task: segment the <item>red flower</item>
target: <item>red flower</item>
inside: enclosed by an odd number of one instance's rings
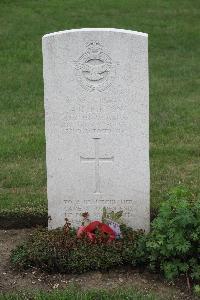
[[[96,236],[95,232],[97,229],[100,234],[104,234],[108,236],[108,241],[111,241],[115,239],[115,232],[107,225],[98,221],[93,221],[95,222],[91,222],[89,225],[85,226],[82,226],[78,229],[77,234],[78,237],[81,237],[83,233],[85,233],[89,239],[93,241],[94,240]]]

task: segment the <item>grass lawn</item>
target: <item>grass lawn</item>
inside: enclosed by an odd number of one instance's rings
[[[73,288],[66,290],[54,291],[49,293],[47,292],[35,292],[25,293],[27,292],[20,293],[4,294],[0,295],[0,300],[25,300],[29,299],[38,300],[56,300],[54,299],[63,300],[124,300],[145,300],[143,299],[152,300],[159,300],[164,299],[152,294],[147,293],[145,294],[140,292],[136,292],[136,291],[132,289],[128,289],[124,290],[120,289],[112,291],[101,290],[85,291],[87,292],[81,291]]]
[[[46,194],[45,148],[43,94],[41,37],[46,33],[72,28],[93,27],[110,27],[130,29],[149,33],[150,100],[150,118],[151,202],[152,208],[156,209],[163,198],[163,194],[171,187],[181,182],[190,188],[195,196],[200,192],[200,91],[199,68],[200,49],[199,45],[200,17],[200,1],[193,0],[90,0],[0,0],[0,7],[0,118],[0,205],[1,213],[5,211],[29,211],[35,213],[45,211],[47,203]]]

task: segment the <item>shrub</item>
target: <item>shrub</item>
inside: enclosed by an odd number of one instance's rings
[[[177,187],[168,194],[168,200],[162,204],[157,217],[156,217],[152,223],[152,230],[146,240],[146,249],[148,253],[150,268],[154,270],[159,270],[163,271],[166,278],[171,280],[180,275],[183,274],[196,280],[200,280],[200,201],[194,202],[190,201],[191,195],[184,187]]]
[[[77,238],[75,230],[71,229],[67,234],[62,229],[58,229],[49,231],[46,229],[37,229],[34,233],[24,244],[19,246],[12,252],[11,259],[12,264],[19,269],[28,268],[32,266],[38,267],[43,270],[51,272],[80,273],[91,270],[105,270],[131,262],[132,264],[136,264],[138,257],[136,245],[143,233],[141,230],[137,232],[122,226],[122,231],[124,238],[110,242],[102,242],[99,238],[94,241],[90,241],[87,237],[81,238]],[[127,230],[129,234],[127,236]]]

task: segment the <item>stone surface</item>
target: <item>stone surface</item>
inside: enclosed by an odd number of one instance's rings
[[[149,108],[148,79],[148,38],[147,34],[126,30],[110,29],[82,29],[80,30],[69,30],[48,34],[43,37],[44,82],[45,104],[46,158],[47,166],[47,184],[49,219],[49,228],[54,228],[62,226],[66,216],[76,228],[81,224],[81,213],[88,211],[92,221],[101,218],[103,206],[117,211],[123,209],[123,220],[135,229],[142,228],[149,231]]]

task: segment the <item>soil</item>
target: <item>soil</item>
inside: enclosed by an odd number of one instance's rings
[[[14,229],[10,230],[0,230],[0,291],[7,292],[37,289],[49,291],[59,288],[67,288],[67,286],[74,284],[78,287],[84,290],[93,288],[110,289],[121,287],[133,287],[137,290],[147,293],[152,292],[164,299],[179,299],[183,300],[190,299],[197,299],[188,292],[186,282],[182,282],[182,285],[177,285],[167,282],[158,275],[147,273],[149,272],[142,272],[138,270],[130,268],[121,268],[102,273],[103,272],[89,272],[82,275],[62,274],[47,274],[36,269],[32,269],[28,271],[18,272],[11,267],[9,259],[11,250],[18,244],[25,240],[33,231],[34,229]]]
[[[46,227],[48,223],[48,218],[47,214],[40,215],[42,216],[34,215],[28,213],[24,215],[20,216],[18,214],[10,212],[8,215],[1,215],[0,213],[0,230],[6,229],[5,230],[13,229],[17,229],[30,228],[38,226],[41,226]]]

